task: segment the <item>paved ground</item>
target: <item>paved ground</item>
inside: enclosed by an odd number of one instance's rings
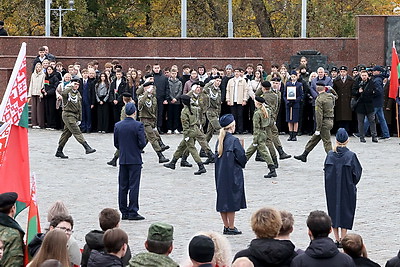
[[[90,230],[98,228],[98,214],[102,208],[108,207],[117,208],[117,184],[118,168],[105,165],[114,152],[111,134],[86,134],[87,142],[98,151],[94,154],[86,155],[82,146],[71,138],[64,151],[70,157],[67,161],[53,157],[61,131],[31,130],[29,136],[31,169],[37,176],[37,188],[42,227],[47,226],[46,217],[49,206],[58,199],[65,202],[75,220],[74,235],[83,248],[85,234]],[[140,213],[147,219],[139,222],[121,222],[121,228],[128,232],[130,245],[133,254],[143,251],[148,227],[152,223],[158,221],[167,222],[175,226],[173,258],[179,262],[187,257],[187,244],[195,233],[204,230],[223,231],[219,216],[215,209],[214,165],[207,166],[207,173],[200,176],[194,176],[195,167],[183,169],[179,167],[174,171],[166,168],[159,164],[151,147],[147,145],[145,149],[140,196]],[[270,206],[291,211],[295,218],[295,229],[291,239],[299,248],[306,248],[309,242],[305,221],[310,211],[317,209],[326,210],[323,177],[323,163],[326,156],[320,143],[309,156],[309,162],[303,163],[292,158],[280,162],[277,179],[263,179],[267,171],[266,165],[251,159],[245,168],[246,191],[248,208],[237,213],[237,227],[243,231],[243,235],[228,237],[232,247],[233,254],[246,247],[254,236],[249,223],[251,214],[260,207]],[[400,220],[399,178],[398,169],[400,147],[398,137],[374,145],[369,138],[366,144],[362,144],[352,137],[349,144],[350,149],[357,153],[364,169],[358,188],[358,203],[353,231],[362,235],[366,244],[370,258],[381,264],[396,254],[400,248],[400,238],[397,234]],[[286,142],[287,136],[280,136],[286,152],[297,155],[302,152],[308,136],[300,136],[298,142]],[[164,142],[172,147],[165,154],[170,158],[181,139],[182,135],[162,135]],[[244,135],[245,147],[251,143],[251,135]],[[23,214],[18,219],[23,225],[26,220]],[[215,136],[211,143],[215,143]]]

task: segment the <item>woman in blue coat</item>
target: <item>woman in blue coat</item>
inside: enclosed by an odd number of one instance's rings
[[[246,208],[246,201],[245,197],[243,169],[245,166],[247,161],[244,149],[237,138],[232,135],[235,131],[235,122],[232,114],[225,114],[220,119],[220,123],[221,127],[220,132],[216,146],[215,177],[217,196],[216,210],[220,212],[224,227],[223,234],[232,235],[242,234],[234,225],[235,216],[235,212],[240,210]]]
[[[341,238],[345,236],[348,229],[352,230],[356,205],[356,194],[357,190],[356,186],[361,177],[362,171],[362,167],[355,153],[350,151],[346,146],[349,140],[347,132],[344,128],[340,128],[336,135],[336,144],[334,151],[330,151],[327,155],[324,165],[325,183],[325,190],[329,217],[331,217],[333,230],[337,246],[340,246]],[[340,231],[340,236],[339,233],[339,227]]]
[[[301,102],[303,98],[303,87],[302,83],[297,81],[298,77],[297,71],[293,70],[290,76],[290,80],[286,84],[283,96],[286,106],[286,121],[288,124],[289,132],[289,136],[288,141],[297,141],[298,124],[300,117],[300,110]]]

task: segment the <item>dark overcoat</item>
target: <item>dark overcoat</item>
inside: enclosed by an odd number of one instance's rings
[[[361,177],[362,171],[361,165],[355,153],[350,151],[347,147],[337,147],[337,152],[331,151],[327,154],[324,165],[325,183],[325,189],[328,211],[328,213],[332,220],[332,226],[337,229],[338,227],[352,230],[356,205],[356,196],[357,190],[356,186]]]
[[[356,113],[364,114],[366,115],[372,113],[374,110],[373,103],[374,85],[372,81],[370,79],[366,82],[362,82],[360,78],[359,83],[354,86],[353,85],[352,94],[358,101],[358,103],[355,110]],[[360,88],[364,89],[362,93],[359,92],[359,88]]]
[[[354,82],[353,78],[347,75],[344,83],[339,75],[334,81],[333,84],[333,88],[336,92],[338,95],[338,97],[335,103],[335,121],[351,121],[352,119],[352,111],[350,106],[350,102],[352,97],[352,90]]]
[[[245,167],[247,160],[245,155],[245,151],[241,145],[238,139],[231,134],[227,132],[225,137],[222,156],[216,158],[215,167],[215,178],[217,197],[216,210],[219,212],[234,212],[246,208],[246,201],[245,197],[243,167]],[[216,154],[218,155],[217,149],[218,147],[218,141],[216,147]]]
[[[285,102],[286,108],[286,122],[299,122],[300,104],[303,98],[303,87],[302,83],[297,81],[295,85],[291,82],[287,82],[287,83],[284,90],[283,97]],[[288,100],[287,97],[287,88],[288,86],[295,86],[296,88],[296,99],[294,100]]]

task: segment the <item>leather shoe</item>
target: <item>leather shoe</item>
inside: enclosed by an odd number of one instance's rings
[[[128,220],[144,220],[145,218],[139,214],[138,214],[134,216],[130,216],[129,215]]]
[[[120,219],[124,220],[128,220],[128,216],[129,218],[128,214],[122,214],[122,218]]]
[[[235,227],[233,229],[229,228],[227,228],[226,236],[227,235],[238,235],[243,233],[240,231]]]

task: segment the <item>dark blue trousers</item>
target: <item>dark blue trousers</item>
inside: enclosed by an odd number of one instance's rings
[[[87,103],[83,102],[82,105],[82,117],[81,126],[80,126],[83,132],[90,132],[91,130],[91,107],[90,103]]]
[[[119,173],[119,195],[118,199],[119,203],[119,209],[123,215],[134,216],[138,215],[139,205],[138,199],[139,195],[139,189],[141,173],[142,165],[136,164],[120,164]],[[129,205],[128,202],[128,194],[129,196]]]

